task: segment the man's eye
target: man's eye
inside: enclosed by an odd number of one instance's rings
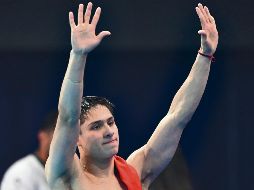
[[[98,124],[94,125],[93,125],[91,129],[94,130],[98,130],[100,127],[100,125]]]
[[[110,126],[114,125],[114,119],[113,121],[109,121],[108,124]]]

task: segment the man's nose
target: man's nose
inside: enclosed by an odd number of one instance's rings
[[[107,124],[103,127],[105,127],[104,137],[106,138],[110,138],[114,135],[114,131],[113,131],[112,127],[111,127]]]

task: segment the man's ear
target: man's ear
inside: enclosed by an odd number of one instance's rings
[[[41,142],[45,139],[46,135],[45,132],[41,131],[39,131],[37,135],[38,141]]]
[[[82,139],[80,134],[79,134],[77,142],[77,146],[82,146]]]
[[[77,146],[82,146],[82,142],[81,144],[82,140],[81,136],[82,134],[81,128],[80,126],[79,133],[77,142]]]

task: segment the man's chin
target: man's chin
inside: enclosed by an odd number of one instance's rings
[[[107,156],[109,158],[114,156],[117,155],[118,152],[118,148],[111,148],[113,149],[109,150],[105,153]]]

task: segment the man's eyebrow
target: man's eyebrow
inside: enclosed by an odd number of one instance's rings
[[[112,116],[108,118],[107,121],[115,120],[114,119],[114,117]]]
[[[89,127],[95,124],[100,124],[104,122],[104,120],[99,120],[92,122],[88,125]],[[107,122],[115,119],[114,118],[112,115],[110,118],[109,116],[109,118],[105,120]]]
[[[103,120],[99,120],[92,122],[88,125],[89,127],[95,124],[102,124],[103,122]]]

